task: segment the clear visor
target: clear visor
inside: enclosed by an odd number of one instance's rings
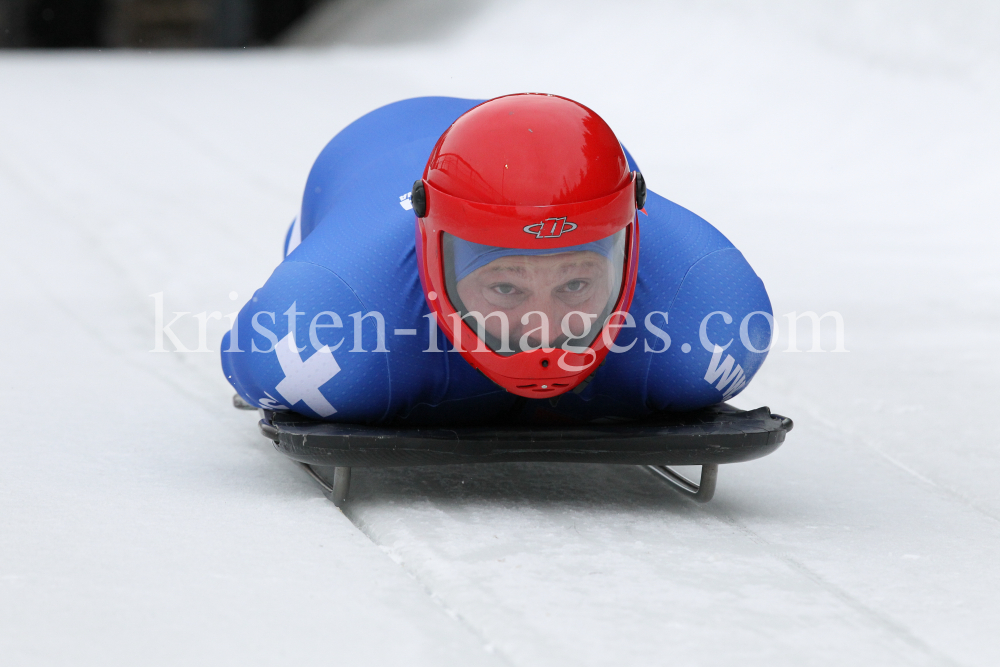
[[[470,350],[483,344],[495,352],[506,356],[529,350],[560,348],[580,353],[594,342],[618,300],[622,288],[626,233],[624,229],[604,239],[576,246],[551,250],[506,248],[476,244],[446,233],[443,237],[443,251],[447,296],[460,317],[477,334],[479,341],[461,341],[462,348]]]

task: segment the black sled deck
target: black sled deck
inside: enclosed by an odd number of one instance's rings
[[[454,428],[390,427],[321,422],[293,413],[261,410],[260,430],[280,452],[303,465],[339,507],[347,498],[351,467],[415,466],[506,462],[550,462],[643,465],[678,490],[704,503],[713,497],[719,464],[744,462],[765,456],[778,448],[794,425],[791,419],[770,412],[767,406],[745,412],[724,403],[692,412],[665,413],[642,421],[565,426],[483,426]],[[670,468],[679,465],[702,465],[701,480],[695,483]],[[233,398],[237,407],[255,409],[237,397]]]

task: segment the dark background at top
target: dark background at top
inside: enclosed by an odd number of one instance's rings
[[[186,48],[239,47],[271,43],[315,4],[318,0],[0,0],[0,48]]]

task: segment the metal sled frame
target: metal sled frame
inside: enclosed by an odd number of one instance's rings
[[[745,411],[723,404],[685,413],[665,413],[640,421],[603,424],[546,426],[500,425],[450,428],[430,427],[393,427],[321,422],[293,413],[261,410],[260,430],[280,452],[301,464],[338,507],[347,500],[352,467],[418,466],[499,462],[574,462],[642,465],[680,492],[701,503],[711,500],[715,491],[719,464],[749,461],[771,453],[780,446],[793,426],[792,419],[771,413],[768,407]],[[702,468],[700,481],[696,484],[670,467],[696,464]],[[256,409],[236,396],[233,404],[243,409]]]

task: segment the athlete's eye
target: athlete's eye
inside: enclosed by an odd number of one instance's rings
[[[571,280],[563,285],[563,290],[569,292],[578,292],[583,290],[587,286],[587,282],[583,280]]]
[[[517,288],[513,285],[509,283],[502,283],[491,286],[493,290],[502,295],[511,295],[517,293]]]

